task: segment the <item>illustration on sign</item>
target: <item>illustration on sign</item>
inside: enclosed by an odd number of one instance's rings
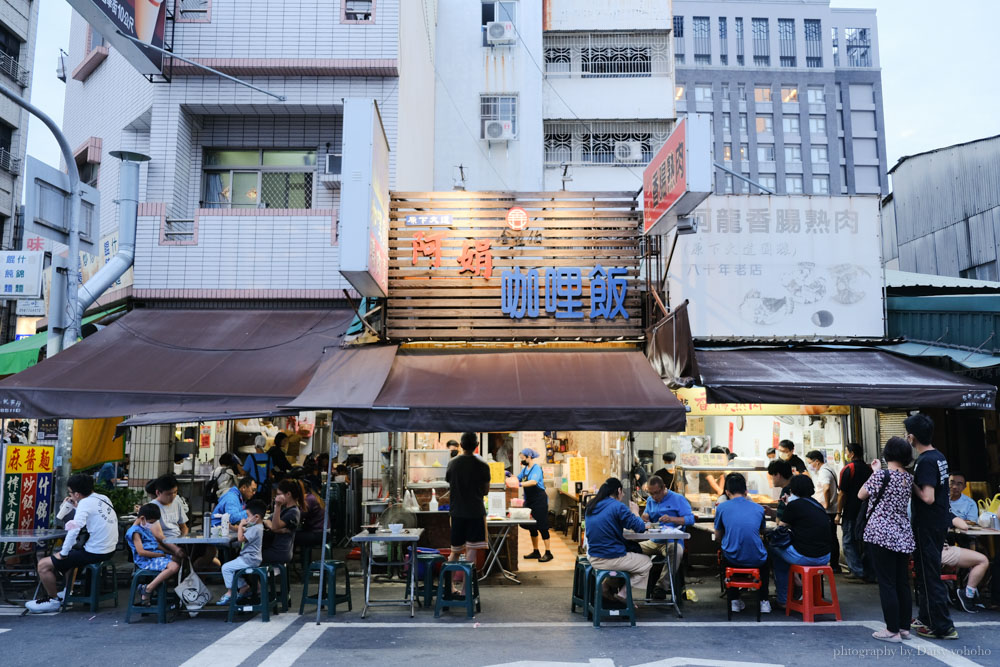
[[[545,272],[544,285],[545,289],[544,310],[558,319],[583,319],[583,271],[579,268],[547,268]],[[606,269],[599,264],[587,274],[591,288],[589,319],[602,318],[613,320],[620,314],[624,319],[630,318],[624,306],[627,292],[626,268]],[[539,269],[530,269],[523,274],[519,266],[501,273],[501,312],[514,319],[540,316]]]
[[[507,211],[506,221],[511,230],[518,231],[522,231],[527,227],[529,219],[527,212],[522,207],[513,207]]]

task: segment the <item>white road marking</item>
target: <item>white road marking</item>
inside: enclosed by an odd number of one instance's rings
[[[681,667],[694,666],[717,667],[785,667],[778,663],[764,663],[741,661],[728,661],[712,659],[675,657],[635,666],[636,667]]]
[[[447,623],[437,622],[369,622],[361,620],[337,620],[325,622],[324,627],[341,627],[382,629],[429,628],[457,628],[478,629],[501,628],[591,628],[591,624],[580,621],[550,622],[479,622],[474,620]],[[880,621],[859,621],[819,622],[812,624],[806,624],[799,620],[783,621],[726,621],[638,621],[637,627],[744,627],[748,628],[769,627],[796,627],[806,629],[813,627],[822,628],[845,627],[863,627],[877,629],[884,627]],[[956,627],[969,627],[1000,626],[1000,621],[989,621],[985,622],[955,622]],[[624,623],[607,622],[608,627],[619,625],[627,627]]]
[[[505,663],[498,663],[487,667],[615,667],[614,661],[610,659],[596,659],[592,658],[587,662],[571,662],[535,661],[521,661]]]
[[[318,625],[311,623],[303,626],[261,663],[270,667],[291,667],[330,626]]]
[[[239,627],[220,638],[183,663],[180,667],[200,667],[207,664],[213,667],[236,667],[269,641],[279,634],[299,618],[296,614],[282,614],[266,623],[261,623],[258,616],[242,623]]]
[[[3,632],[8,632],[12,629],[8,628],[0,628],[0,634],[5,633]]]

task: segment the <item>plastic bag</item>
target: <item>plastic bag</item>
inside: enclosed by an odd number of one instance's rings
[[[211,599],[211,593],[194,570],[193,566],[188,559],[188,565],[191,571],[187,576],[180,580],[175,591],[183,606],[190,611],[197,611],[203,608]]]

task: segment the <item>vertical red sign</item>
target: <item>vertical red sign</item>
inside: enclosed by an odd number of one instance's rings
[[[643,232],[647,233],[685,193],[687,186],[686,143],[686,119],[682,119],[653,159],[643,172]]]

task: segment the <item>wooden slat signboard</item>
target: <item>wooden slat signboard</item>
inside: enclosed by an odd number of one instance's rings
[[[639,264],[640,212],[632,192],[477,193],[457,192],[393,193],[391,204],[387,330],[393,340],[600,340],[637,338],[642,331],[638,284]]]

